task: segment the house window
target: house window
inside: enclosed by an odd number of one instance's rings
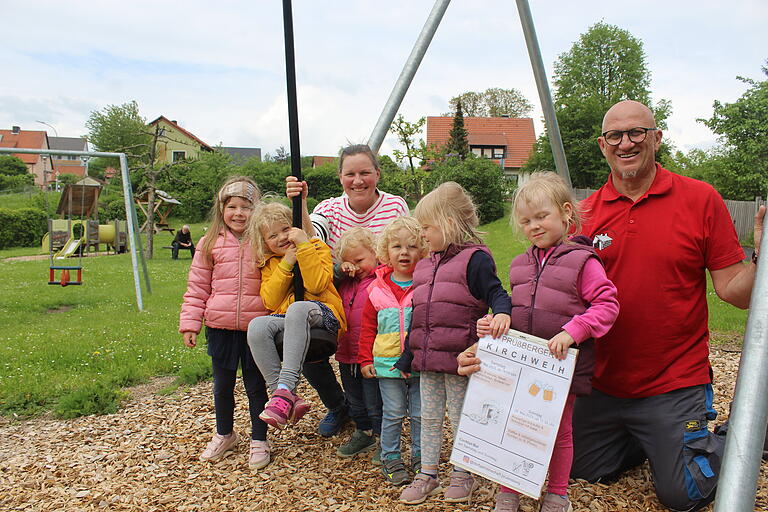
[[[473,146],[469,149],[477,156],[490,159],[501,159],[505,158],[505,148],[503,147],[477,146]]]
[[[184,160],[186,157],[186,152],[184,151],[173,151],[172,154],[172,162],[175,163]]]

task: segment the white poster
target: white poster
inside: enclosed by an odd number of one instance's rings
[[[451,455],[451,463],[488,479],[504,485],[536,499],[541,495],[560,421],[570,387],[578,351],[572,348],[562,362],[551,355],[545,340],[512,330],[497,340],[487,336],[478,342],[478,356],[481,360],[481,370],[470,377],[458,430]]]

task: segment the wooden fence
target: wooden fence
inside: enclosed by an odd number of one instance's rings
[[[759,197],[752,201],[724,200],[733,221],[739,240],[744,242],[751,241],[754,229],[754,216],[759,206],[767,204],[765,200]],[[577,200],[583,200],[594,192],[594,189],[574,189],[574,195]]]

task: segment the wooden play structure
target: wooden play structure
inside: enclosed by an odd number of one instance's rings
[[[168,231],[173,234],[175,230],[168,225],[168,218],[174,206],[181,203],[162,190],[157,189],[155,192],[154,214],[155,218],[154,225],[154,234],[163,231]],[[147,190],[140,195],[135,196],[135,202],[138,206],[147,219],[148,218],[149,200],[149,191]],[[146,219],[139,230],[146,233],[148,222]]]

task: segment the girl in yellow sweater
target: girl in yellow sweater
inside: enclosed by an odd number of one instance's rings
[[[290,421],[296,423],[309,409],[309,404],[294,393],[310,343],[310,328],[321,327],[336,336],[347,329],[341,299],[333,284],[333,266],[330,248],[317,238],[309,239],[302,229],[291,227],[291,210],[280,203],[265,203],[251,217],[249,231],[254,256],[262,274],[260,294],[265,306],[274,314],[253,319],[249,324],[247,338],[252,355],[268,386],[271,397],[260,417],[265,423],[282,429]],[[293,283],[293,268],[298,263],[304,283],[304,300],[295,301]],[[283,358],[282,363],[274,340],[283,334]]]

